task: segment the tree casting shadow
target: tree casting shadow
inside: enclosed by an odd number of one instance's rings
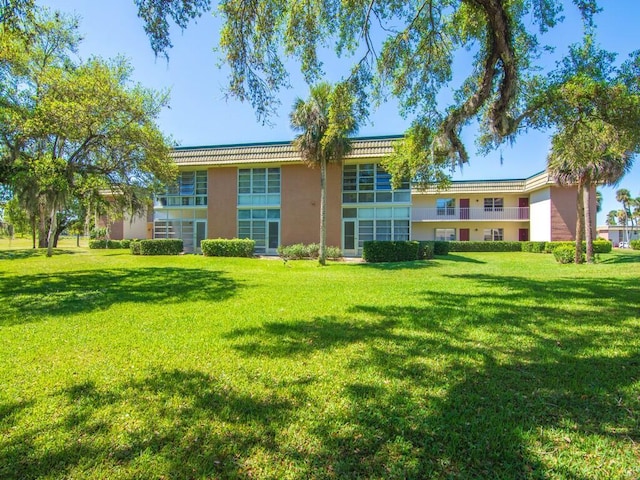
[[[78,271],[52,274],[42,274],[26,275],[4,278],[0,286],[0,296],[6,299],[0,310],[0,326],[35,321],[46,315],[61,316],[104,309],[114,304],[130,302],[135,303],[176,303],[201,300],[214,301],[221,301],[233,296],[239,286],[237,282],[225,276],[224,272],[200,269],[185,269],[169,267],[157,267],[132,270],[120,269]]]

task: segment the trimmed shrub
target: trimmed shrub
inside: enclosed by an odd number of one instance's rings
[[[363,247],[363,256],[364,260],[371,263],[384,262],[391,262],[412,261],[418,259],[419,243],[416,241],[365,241]]]
[[[521,248],[523,252],[538,253],[545,253],[545,247],[547,242],[543,241],[527,241],[525,242],[521,242]]]
[[[339,247],[331,246],[327,246],[326,249],[326,257],[329,259],[334,260],[338,260],[344,257],[341,250]]]
[[[308,258],[308,249],[304,244],[300,243],[298,244],[293,244],[288,246],[280,245],[277,250],[278,255],[282,258],[288,260],[296,260],[301,259]]]
[[[139,242],[140,255],[177,255],[183,252],[183,239],[146,239]]]
[[[122,246],[122,241],[116,240],[111,240],[102,239],[98,240],[89,240],[89,249],[119,249],[126,248]]]
[[[640,240],[632,240],[630,243],[630,247],[634,250],[640,250]]]
[[[252,257],[254,253],[255,241],[250,239],[219,239],[210,239],[202,240],[201,244],[201,248],[204,256],[233,257]]]
[[[125,249],[129,249],[130,247],[131,239],[124,239],[120,241],[120,248]]]
[[[277,250],[279,256],[284,259],[288,260],[311,259],[315,259],[319,258],[319,253],[320,245],[315,243],[307,245],[300,243],[287,246],[280,245]],[[342,258],[342,252],[339,247],[327,246],[326,249],[326,258],[334,260]]]
[[[135,239],[130,242],[130,251],[132,255],[140,255],[140,240]]]
[[[522,247],[521,242],[503,241],[448,241],[449,248],[449,252],[507,252],[522,251]]]
[[[449,242],[445,241],[435,241],[434,244],[434,255],[448,255],[449,251]]]
[[[553,250],[553,254],[557,262],[562,264],[566,264],[573,263],[575,258],[576,251],[575,250],[575,246],[564,245],[560,245]]]
[[[594,253],[610,253],[612,249],[612,242],[605,240],[595,240],[593,243]],[[557,247],[562,246],[569,246],[575,248],[575,241],[555,241],[551,242],[546,242],[545,247],[545,253],[553,253]],[[582,242],[582,248],[583,252],[586,251],[586,242]]]
[[[426,260],[434,258],[435,242],[433,241],[419,241],[418,259],[424,259]]]
[[[573,263],[575,255],[575,248],[567,245],[562,245],[557,247],[553,250],[553,254],[557,262],[563,264]]]

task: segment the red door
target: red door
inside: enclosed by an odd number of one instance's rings
[[[521,219],[529,219],[529,198],[525,197],[523,198],[519,198],[519,209],[518,218]]]
[[[459,240],[462,241],[469,241],[470,237],[470,230],[467,228],[463,228],[459,229]]]
[[[468,199],[460,199],[459,202],[460,209],[459,218],[462,219],[469,219],[469,214],[470,200]]]
[[[529,229],[523,228],[521,229],[519,229],[519,241],[528,241],[529,239]]]

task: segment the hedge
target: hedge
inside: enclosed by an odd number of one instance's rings
[[[117,249],[128,248],[128,243],[127,243],[127,247],[123,246],[123,242],[128,242],[127,240],[123,241],[117,240],[104,240],[106,239],[97,240],[89,240],[89,249]]]
[[[434,255],[448,255],[449,251],[449,242],[445,241],[435,241],[434,244]]]
[[[202,240],[201,245],[201,249],[204,256],[231,257],[252,257],[254,253],[255,241],[250,239],[225,239],[220,238],[216,239],[210,239]]]
[[[319,253],[320,245],[315,243],[307,245],[301,243],[286,246],[280,245],[277,250],[279,256],[284,259],[288,260],[309,259],[315,259],[319,258]],[[343,257],[342,252],[339,247],[327,246],[326,249],[326,258],[334,260],[337,260]]]
[[[593,242],[594,253],[610,253],[612,250],[612,242],[605,240],[597,240]],[[575,241],[554,241],[552,242],[546,242],[545,247],[545,253],[551,253],[555,251],[555,249],[561,246],[569,246],[575,248]],[[586,242],[582,242],[582,248],[583,252],[586,251]]]
[[[521,243],[521,248],[523,252],[538,253],[545,253],[546,243],[548,242],[542,241],[526,241]]]
[[[139,255],[141,254],[140,249],[140,240],[135,240],[135,239],[130,242],[130,246],[129,246],[131,254],[134,255]]]
[[[418,259],[419,245],[418,241],[365,241],[363,245],[363,259],[367,262],[373,263],[382,262],[389,262],[412,261]]]
[[[640,240],[634,240],[630,241],[630,247],[634,250],[640,250]]]
[[[511,241],[448,241],[449,252],[507,252],[522,251],[522,247],[521,242]]]
[[[566,264],[573,263],[575,259],[575,247],[567,245],[559,245],[553,250],[553,254],[557,262],[562,264]]]
[[[419,241],[418,259],[424,259],[426,260],[433,259],[435,255],[435,241]]]
[[[183,239],[147,239],[135,243],[139,243],[140,255],[176,255],[182,253],[183,249]]]

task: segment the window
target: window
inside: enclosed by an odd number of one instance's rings
[[[504,236],[502,228],[498,228],[496,229],[485,229],[484,232],[484,241],[503,241]]]
[[[359,164],[355,165],[344,165],[343,170],[343,203],[410,203],[410,184],[408,181],[402,182],[399,189],[393,191],[391,181],[391,175],[387,172],[378,164]]]
[[[263,205],[280,205],[280,168],[254,168],[252,169],[238,169],[238,206]]]
[[[279,229],[280,209],[251,208],[243,208],[238,210],[238,238],[250,238],[255,241],[255,251],[258,253],[265,253],[267,248],[272,249],[277,248],[279,241]]]
[[[484,198],[484,212],[491,212],[493,211],[497,212],[502,212],[504,208],[504,198]]]
[[[184,171],[179,173],[176,183],[167,187],[166,193],[156,196],[156,207],[192,207],[194,206],[203,207],[207,205],[207,171]]]
[[[435,230],[435,240],[438,241],[455,241],[456,239],[456,230],[454,229],[448,229],[438,228],[436,229]]]
[[[455,199],[451,198],[441,198],[436,200],[437,216],[455,216]]]
[[[357,234],[358,242],[358,248],[362,248],[364,242],[370,240],[387,241],[391,240],[400,241],[408,241],[410,237],[410,207],[393,207],[387,206],[381,207],[370,206],[361,208],[343,208],[344,230],[344,249],[353,249],[355,245],[354,238]]]

